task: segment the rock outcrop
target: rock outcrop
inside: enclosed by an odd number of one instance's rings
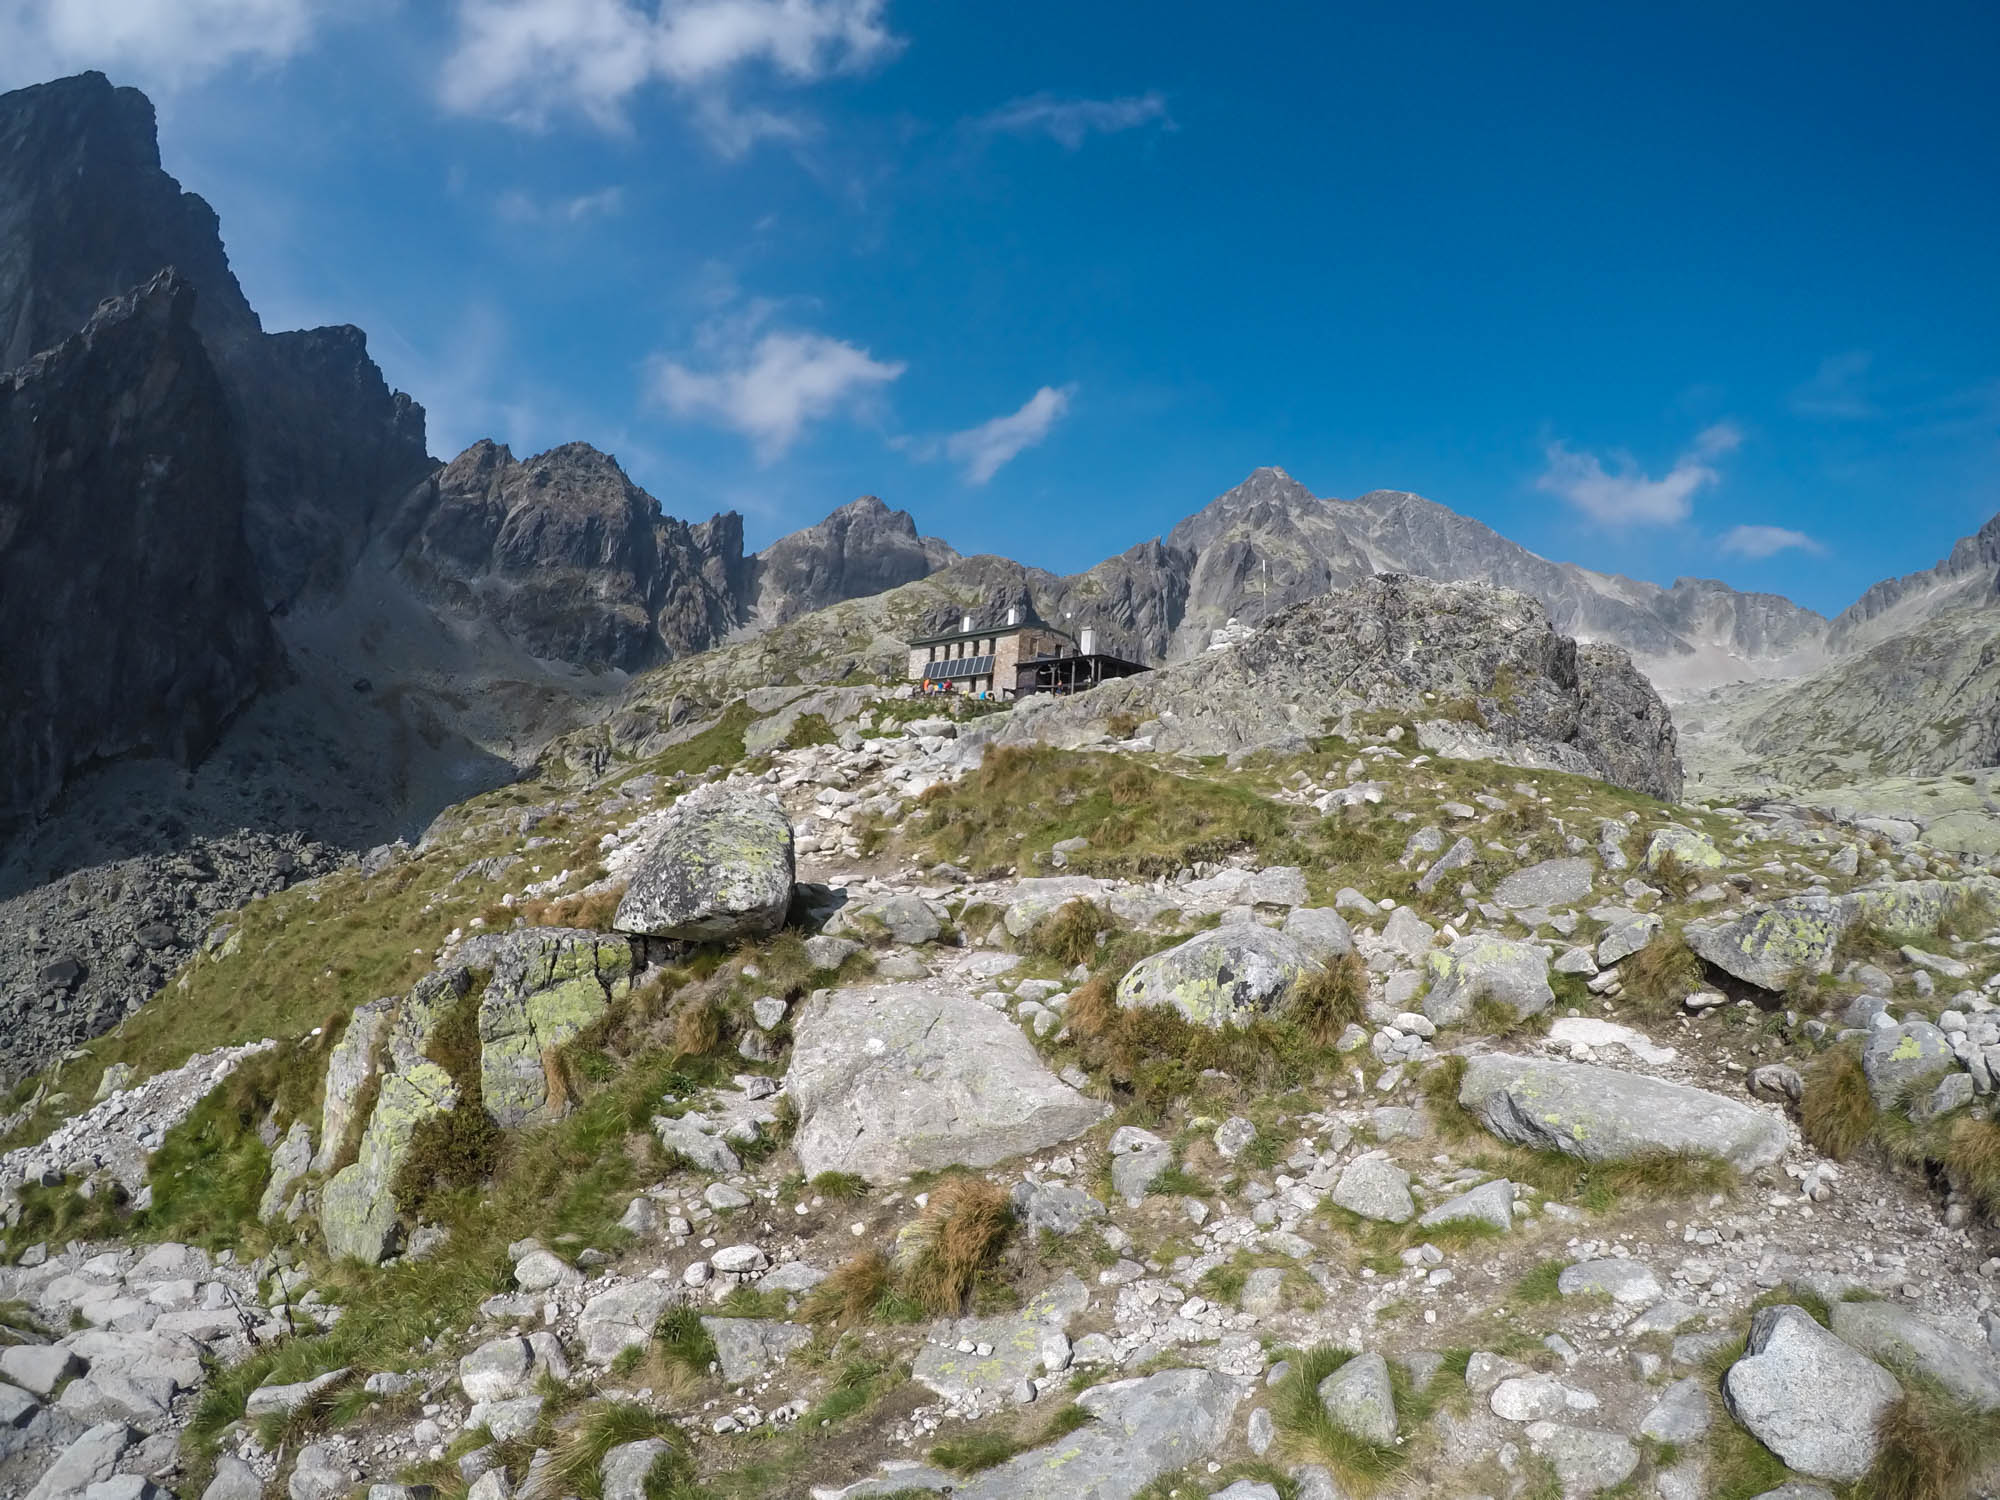
[[[613,458],[584,443],[572,443],[518,461],[505,446],[482,440],[417,486],[405,500],[384,541],[401,572],[433,606],[450,615],[489,620],[534,656],[590,666],[635,670],[712,645],[745,619],[747,593],[740,518],[730,513],[693,526],[662,514],[658,502],[629,479]]]
[[[957,560],[957,552],[938,539],[922,537],[908,512],[893,510],[871,494],[836,509],[825,520],[780,539],[755,556],[751,570],[750,601],[760,621],[775,624],[851,599],[882,593],[927,576]]]
[[[1030,700],[1015,711],[1001,738],[1076,743],[1099,735],[1112,715],[1134,716],[1157,748],[1201,755],[1305,743],[1352,713],[1405,714],[1416,720],[1426,749],[1466,757],[1497,758],[1585,774],[1672,800],[1682,787],[1673,725],[1663,702],[1621,653],[1607,648],[1583,648],[1557,632],[1536,600],[1512,590],[1388,575],[1286,610],[1239,646],[1154,673],[1117,681],[1075,698]]]
[[[1720,1158],[1744,1172],[1771,1165],[1782,1156],[1791,1137],[1782,1117],[1721,1095],[1603,1066],[1493,1054],[1472,1058],[1461,1084],[1459,1102],[1500,1138],[1593,1161],[1615,1161],[1654,1152],[1688,1152]]]
[[[310,587],[337,585],[360,552],[384,510],[428,469],[422,408],[388,387],[366,352],[365,334],[350,326],[266,335],[228,265],[215,212],[161,169],[153,108],[143,94],[88,73],[0,95],[0,367],[18,364],[80,329],[98,303],[173,267],[201,296],[193,322],[221,377],[234,430],[229,446],[247,485],[242,528],[257,565],[251,601],[286,604]],[[233,531],[205,534],[218,548],[233,546]]]
[[[243,533],[245,482],[225,393],[193,324],[196,294],[184,277],[167,271],[102,306],[81,331],[0,378],[0,629],[9,645],[0,658],[0,829],[46,806],[80,767],[129,756],[160,756],[186,765],[207,752],[230,719],[274,673],[280,660]]]
[[[802,1007],[793,1020],[793,1051],[786,1083],[799,1115],[794,1148],[808,1178],[828,1171],[854,1173],[876,1183],[892,1182],[902,1174],[951,1166],[981,1167],[1074,1138],[1109,1112],[1050,1073],[1021,1029],[1001,1013],[971,998],[911,983],[824,992]]]

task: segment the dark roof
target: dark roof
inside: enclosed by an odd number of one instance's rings
[[[912,639],[909,644],[912,648],[984,637],[1010,635],[1028,629],[1052,630],[1059,634],[1068,634],[1037,619],[1028,619],[1011,625],[1001,622],[977,625],[971,629]]]

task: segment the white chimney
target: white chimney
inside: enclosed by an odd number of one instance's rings
[[[1006,619],[1006,624],[1011,627],[1020,624],[1020,611],[1018,607],[1010,607],[1007,612]]]
[[[1086,656],[1095,654],[1096,649],[1094,628],[1085,628],[1080,631],[1080,654]]]
[[[961,625],[961,633],[970,633],[973,623],[973,617],[969,614],[962,616]]]

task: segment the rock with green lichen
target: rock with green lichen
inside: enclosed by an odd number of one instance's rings
[[[751,788],[717,784],[689,791],[672,808],[652,835],[613,920],[618,930],[653,937],[700,942],[724,942],[769,934],[782,926],[792,899],[795,870],[793,828],[783,809]]]
[[[1719,1158],[1746,1172],[1773,1164],[1785,1153],[1790,1132],[1781,1115],[1701,1090],[1607,1067],[1497,1054],[1472,1058],[1462,1081],[1458,1101],[1495,1135],[1515,1143],[1595,1161],[1617,1161],[1658,1152],[1689,1153]]]
[[[2000,893],[2000,881],[1980,874],[1960,881],[1916,880],[1873,886],[1839,896],[1814,891],[1760,907],[1733,921],[1689,924],[1684,937],[1697,956],[1736,978],[1770,991],[1782,991],[1796,976],[1829,973],[1841,934],[1860,921],[1891,932],[1929,932],[1967,902],[1993,902]]]
[[[480,1081],[484,1110],[499,1126],[511,1128],[556,1117],[558,1101],[550,1101],[548,1057],[599,1019],[614,1001],[629,990],[633,965],[632,945],[623,937],[583,930],[533,928],[504,935],[491,946],[492,974],[479,1001]]]
[[[1303,947],[1284,934],[1246,922],[1205,932],[1136,964],[1119,983],[1117,997],[1120,1007],[1131,1008],[1172,1005],[1189,1022],[1214,1028],[1244,1025],[1276,1009],[1312,964]]]
[[[1658,830],[1653,834],[1643,857],[1643,866],[1649,874],[1655,872],[1669,856],[1685,870],[1714,871],[1724,868],[1727,862],[1722,853],[1706,835],[1677,825],[1669,825]]]
[[[422,1060],[407,1070],[385,1075],[355,1161],[334,1176],[322,1193],[319,1219],[329,1254],[336,1258],[350,1257],[373,1266],[397,1249],[402,1233],[393,1186],[420,1123],[448,1112],[458,1104],[459,1088],[440,1065]]]
[[[1862,1064],[1874,1102],[1879,1109],[1891,1109],[1906,1101],[1909,1094],[1944,1071],[1958,1066],[1951,1044],[1937,1027],[1926,1021],[1916,1020],[1897,1026],[1872,1029],[1863,1047]]]
[[[1519,1018],[1537,1014],[1555,999],[1548,978],[1548,959],[1544,950],[1534,945],[1487,936],[1461,937],[1447,949],[1431,951],[1425,960],[1431,986],[1423,1001],[1423,1013],[1435,1023],[1446,1025],[1465,1021],[1478,1001],[1490,1000],[1505,1006]]]

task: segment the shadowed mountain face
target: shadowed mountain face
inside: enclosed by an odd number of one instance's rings
[[[81,328],[97,305],[173,266],[198,294],[193,322],[216,366],[231,412],[247,489],[243,523],[266,604],[288,606],[308,590],[338,587],[384,510],[434,465],[425,452],[423,411],[404,394],[392,392],[367,354],[365,334],[350,326],[266,335],[229,267],[214,210],[161,169],[152,105],[138,90],[113,87],[100,73],[85,74],[0,95],[0,368],[18,364]]]
[[[164,271],[136,291],[106,303],[83,329],[0,379],[0,635],[9,645],[0,655],[0,829],[47,803],[81,766],[135,754],[187,762],[201,756],[278,665],[278,647],[261,604],[242,528],[245,486],[221,383],[192,324],[196,293],[179,275]]]

